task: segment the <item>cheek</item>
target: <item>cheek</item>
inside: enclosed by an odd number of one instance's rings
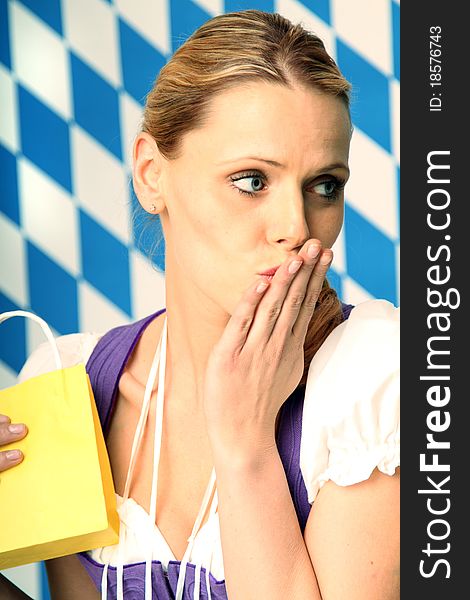
[[[198,253],[199,247],[213,242],[217,237],[219,233],[217,220],[211,199],[197,183],[197,178],[194,182],[191,178],[184,178],[175,174],[172,179],[171,186],[167,191],[169,201],[167,206],[169,226],[171,230],[171,236],[174,242],[180,249],[184,248],[189,253],[193,252]]]
[[[343,205],[334,218],[331,226],[331,230],[329,234],[329,238],[327,242],[327,246],[330,247],[334,244],[340,232],[343,225],[344,217],[344,208]]]
[[[344,207],[342,203],[340,206],[329,207],[329,208],[313,212],[309,217],[310,229],[311,237],[319,239],[324,247],[331,247],[337,239],[342,227],[344,214]]]
[[[216,200],[208,194],[197,194],[194,189],[180,190],[172,196],[173,203],[169,208],[169,228],[174,257],[179,266],[192,278],[208,280],[212,277],[221,278],[221,272],[227,271],[232,264],[238,246],[232,241],[239,238],[234,231],[233,219],[228,218],[220,209]]]

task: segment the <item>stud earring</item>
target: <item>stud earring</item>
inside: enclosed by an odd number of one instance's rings
[[[156,210],[156,206],[153,204],[151,204],[149,208],[149,209],[151,212],[155,212]]]

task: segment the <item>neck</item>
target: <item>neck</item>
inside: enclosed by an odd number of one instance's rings
[[[165,280],[166,292],[166,311],[168,332],[167,347],[166,370],[167,386],[174,398],[173,402],[182,402],[185,412],[191,411],[195,414],[202,414],[203,406],[203,399],[204,377],[209,356],[215,344],[219,340],[230,317],[228,313],[213,303],[187,280],[173,275],[172,269],[167,269]]]

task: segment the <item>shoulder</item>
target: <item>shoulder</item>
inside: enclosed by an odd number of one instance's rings
[[[300,464],[311,503],[321,486],[330,478],[340,485],[349,485],[367,479],[375,467],[391,475],[399,462],[399,325],[400,309],[385,300],[372,300],[359,304],[353,308],[348,319],[335,328],[313,358],[309,368],[305,391],[302,420],[302,433],[300,453]]]
[[[354,373],[358,376],[371,375],[375,364],[380,363],[381,371],[394,365],[398,365],[399,357],[400,309],[389,302],[384,300],[370,300],[357,305],[350,310],[349,318],[345,320],[333,330],[312,359],[309,369],[306,392],[310,388],[325,379],[338,379],[333,375],[339,370]],[[329,380],[328,385],[333,382]]]
[[[390,338],[398,338],[399,334],[400,314],[400,308],[385,300],[370,300],[361,303],[353,307],[349,313],[349,318],[342,323],[343,335],[348,337],[348,341],[352,343],[370,343],[374,344],[381,340],[383,335],[386,335],[386,341],[390,343]]]
[[[364,301],[356,306],[348,307],[349,318],[345,319],[332,333],[325,341],[319,351],[322,353],[328,353],[328,348],[331,343],[330,337],[337,341],[341,339],[343,344],[346,342],[352,346],[360,344],[369,345],[379,343],[385,333],[387,344],[391,337],[396,339],[399,334],[400,312],[400,308],[385,300],[377,300]]]
[[[55,338],[62,363],[63,368],[71,367],[81,363],[86,364],[95,346],[103,335],[103,333],[89,332],[83,333],[75,333],[63,335]],[[18,383],[39,375],[55,370],[57,368],[55,363],[51,345],[48,341],[42,343],[33,351],[24,364],[17,378]]]

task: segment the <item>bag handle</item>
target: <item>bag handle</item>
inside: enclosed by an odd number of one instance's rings
[[[35,314],[30,312],[21,310],[15,311],[8,311],[0,314],[0,324],[5,321],[12,317],[19,316],[31,319],[35,321],[40,325],[43,332],[52,346],[53,354],[57,369],[59,370],[63,369],[62,364],[56,341],[48,324],[42,318]]]

